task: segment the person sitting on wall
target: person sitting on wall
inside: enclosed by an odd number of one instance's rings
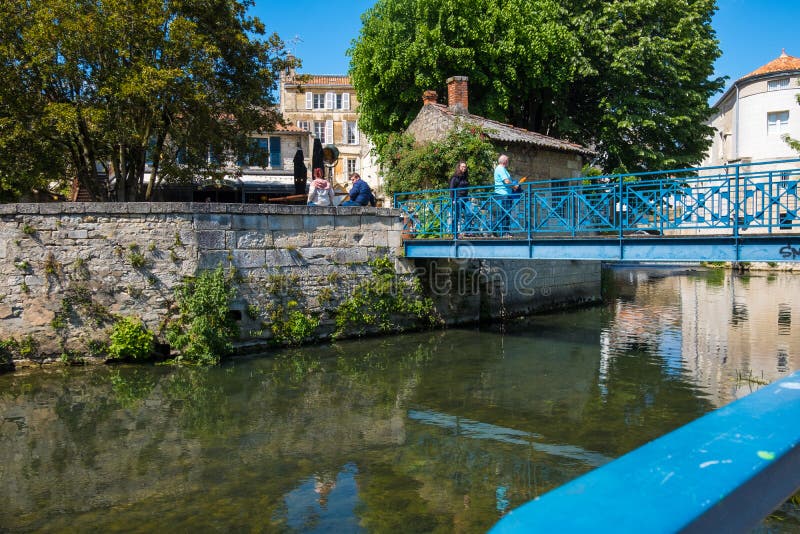
[[[352,173],[349,178],[353,184],[349,193],[350,199],[341,203],[341,206],[366,206],[371,204],[374,197],[368,184],[360,178],[359,173]]]
[[[318,168],[314,170],[314,178],[311,184],[308,195],[308,205],[313,206],[334,206],[334,196],[333,189],[328,181],[323,176],[322,169]]]

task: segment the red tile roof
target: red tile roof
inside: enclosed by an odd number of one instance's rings
[[[306,130],[302,129],[295,125],[286,125],[276,124],[274,128],[274,132],[298,132],[296,133],[306,132]]]
[[[303,75],[303,79],[298,76],[298,80],[289,81],[288,83],[297,83],[305,86],[314,85],[318,86],[343,85],[352,86],[351,81],[349,76],[345,75]]]
[[[759,68],[744,76],[740,80],[761,75],[780,72],[795,71],[800,71],[800,58],[787,55],[784,49],[779,57],[773,60]]]
[[[509,124],[503,123],[472,114],[456,112],[446,105],[438,104],[428,104],[423,107],[421,112],[438,113],[454,123],[456,120],[482,128],[490,139],[498,141],[530,144],[536,146],[559,151],[577,153],[589,157],[596,155],[594,151],[576,143],[551,137],[540,133],[526,130]]]

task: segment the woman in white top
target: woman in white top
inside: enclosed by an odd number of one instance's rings
[[[308,199],[308,205],[319,206],[334,206],[334,195],[333,190],[329,182],[322,177],[322,170],[318,168],[314,170],[314,177],[309,190]]]

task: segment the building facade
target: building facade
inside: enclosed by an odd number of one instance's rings
[[[339,152],[339,159],[331,168],[333,183],[343,187],[347,185],[347,176],[356,171],[376,192],[376,196],[381,197],[382,185],[375,161],[371,154],[372,145],[358,129],[358,99],[348,75],[299,75],[291,68],[283,72],[280,79],[280,111],[286,121],[288,126],[309,132],[313,138],[319,138],[323,145],[335,145]]]
[[[737,80],[715,105],[715,112],[707,123],[715,129],[712,144],[703,162],[703,166],[725,165],[731,163],[755,163],[797,157],[797,153],[790,148],[783,138],[787,135],[793,138],[800,138],[800,109],[797,98],[800,93],[800,58],[787,55],[785,49],[779,57]]]
[[[425,91],[423,95],[423,106],[406,131],[421,143],[443,139],[448,132],[460,124],[480,127],[500,153],[508,155],[510,159],[510,171],[519,177],[527,176],[530,181],[538,181],[565,178],[574,178],[580,176],[584,164],[590,161],[594,155],[592,151],[580,145],[474,115],[468,112],[468,78],[464,76],[455,76],[447,79],[448,95],[448,105],[438,104],[436,91]],[[488,176],[476,179],[490,184],[492,177]]]

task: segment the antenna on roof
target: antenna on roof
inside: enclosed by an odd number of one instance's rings
[[[298,44],[303,42],[303,40],[297,33],[294,37],[286,41],[287,49],[289,50],[290,54],[296,57],[296,49]]]

